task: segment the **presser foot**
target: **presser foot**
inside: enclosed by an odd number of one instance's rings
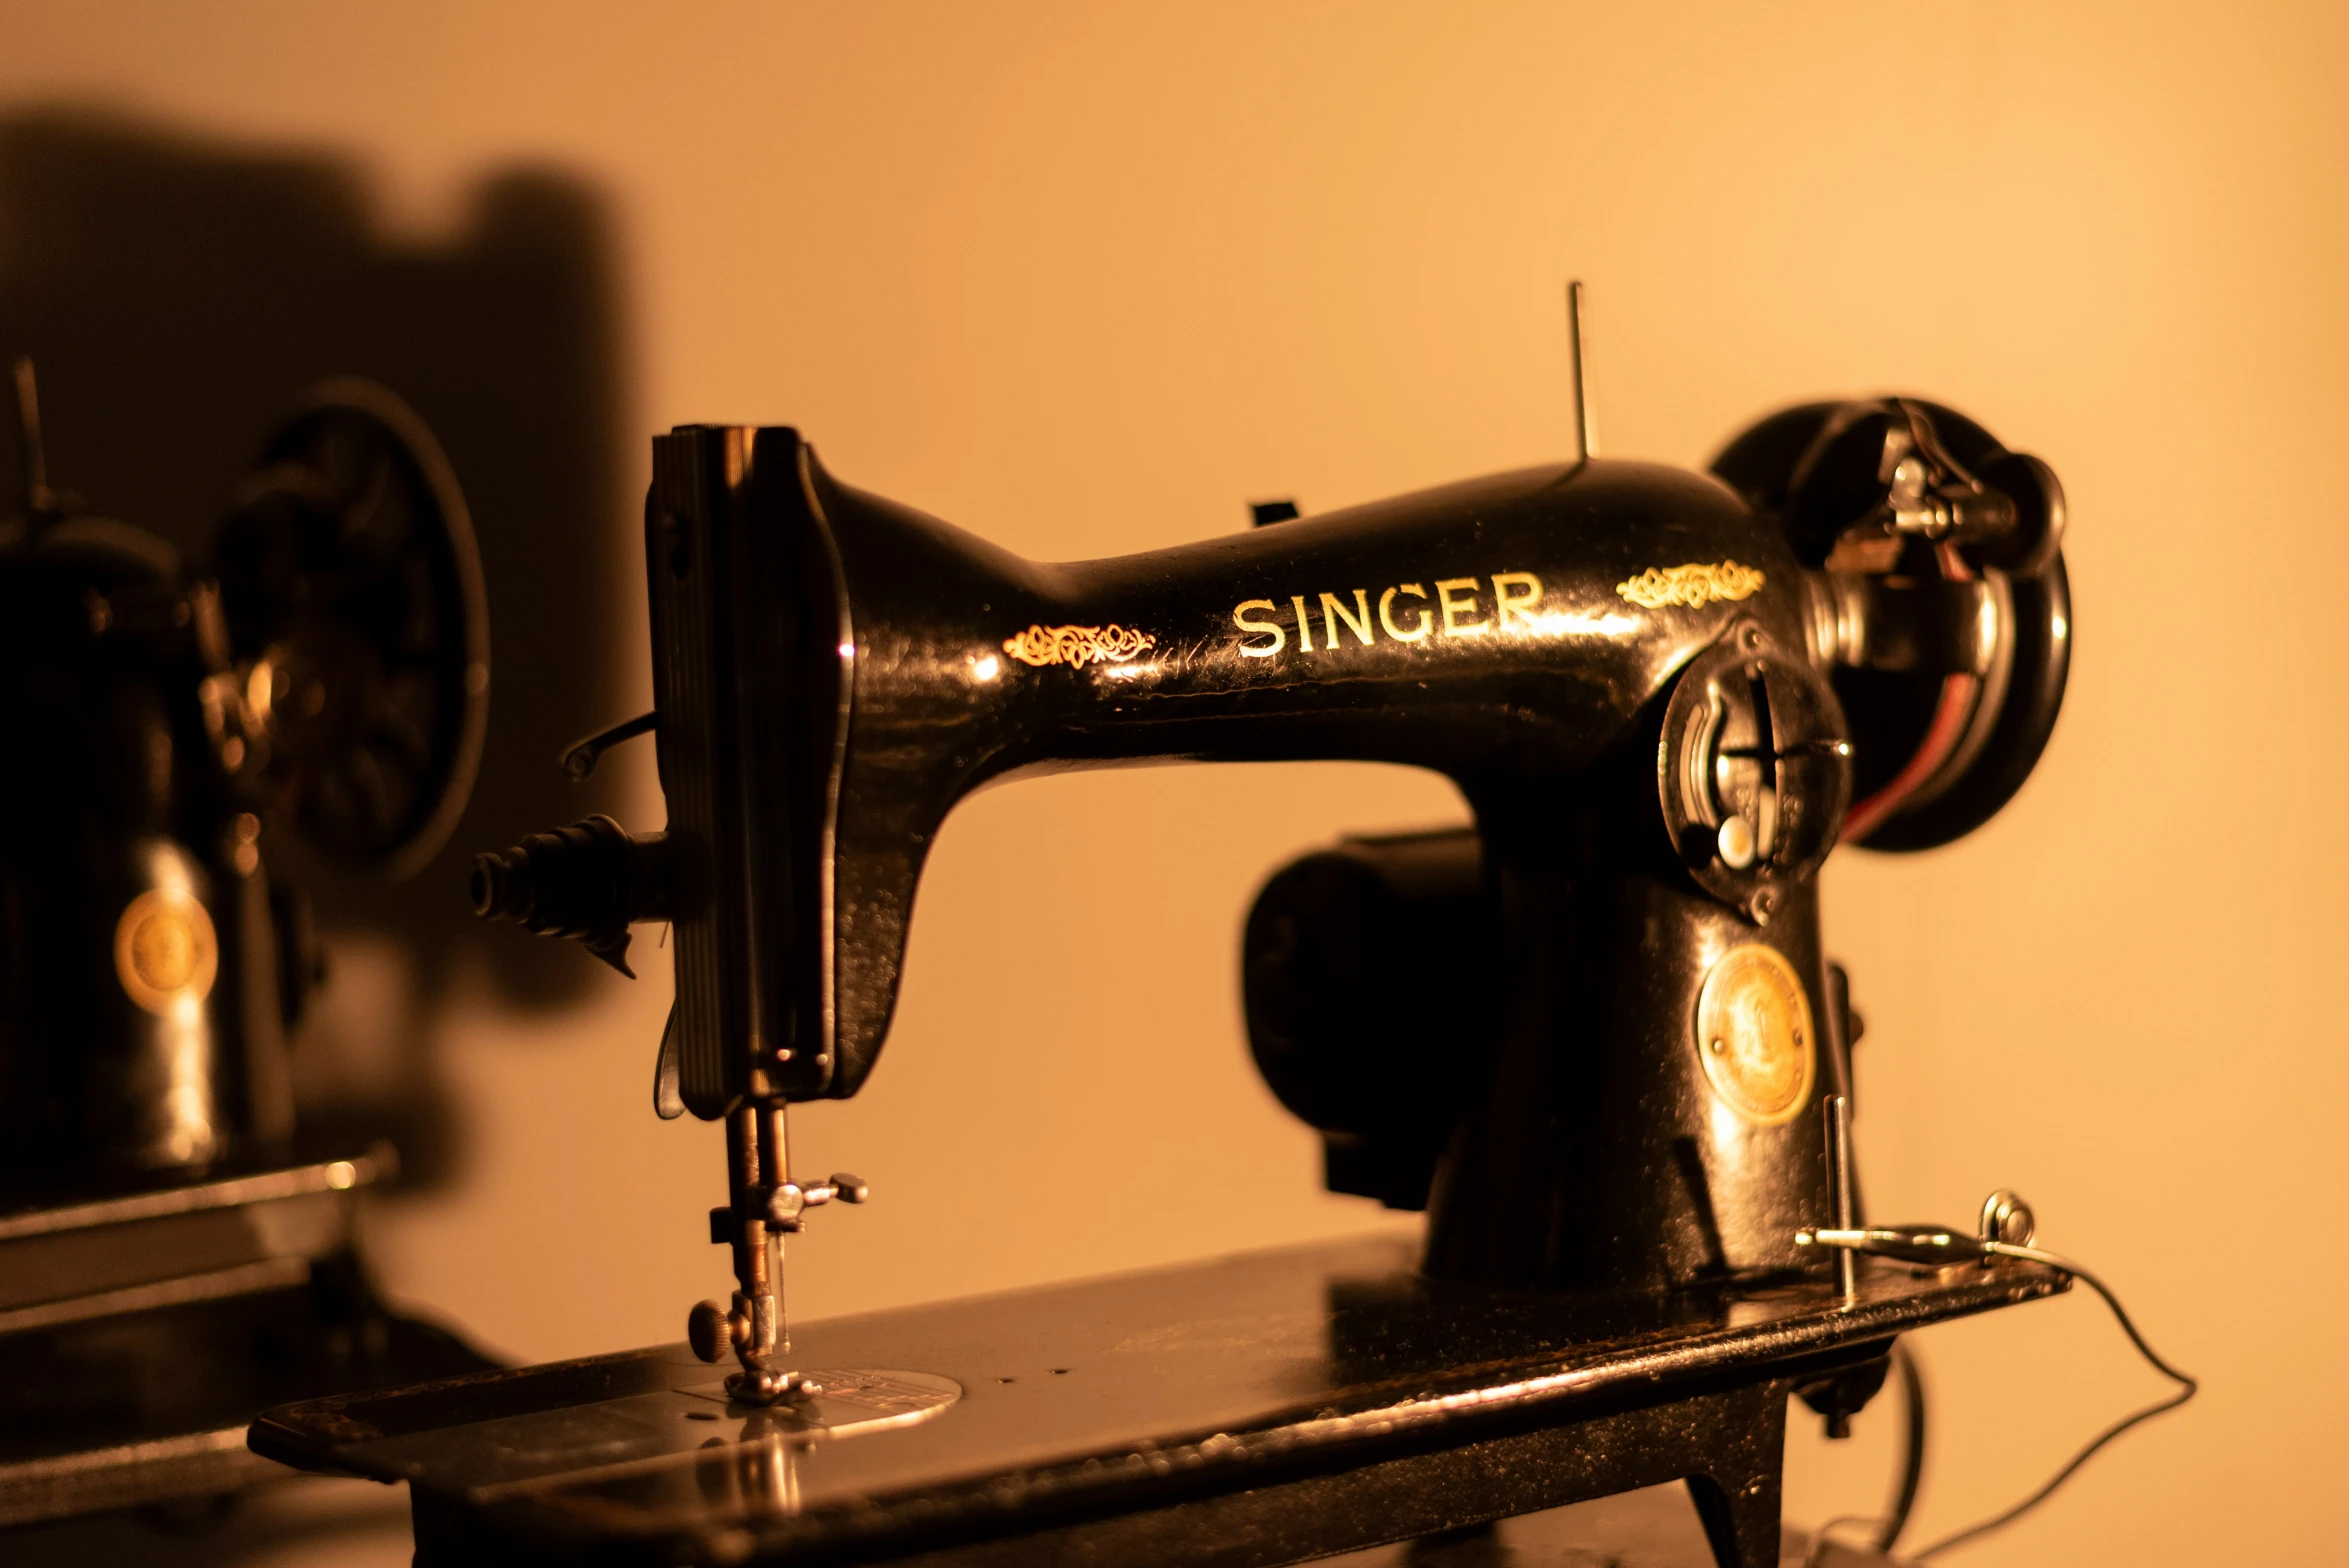
[[[802,1372],[779,1368],[746,1366],[741,1370],[728,1376],[724,1385],[730,1400],[738,1404],[754,1406],[771,1406],[822,1393],[822,1386],[812,1381]]]
[[[757,1346],[760,1305],[770,1325],[780,1317],[774,1302],[755,1303],[738,1292],[732,1312],[713,1301],[700,1302],[689,1315],[688,1340],[698,1358],[707,1362],[721,1361],[731,1349],[740,1360],[740,1369],[727,1377],[724,1385],[729,1398],[743,1405],[770,1406],[801,1396],[823,1392],[802,1373],[766,1364],[765,1357],[784,1347],[771,1342],[780,1335],[769,1335],[770,1344]]]

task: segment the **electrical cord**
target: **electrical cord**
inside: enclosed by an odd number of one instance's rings
[[[1925,1460],[1927,1432],[1926,1397],[1920,1365],[1906,1343],[1896,1340],[1890,1352],[1893,1368],[1900,1378],[1905,1420],[1901,1468],[1887,1510],[1882,1516],[1852,1514],[1832,1517],[1815,1529],[1800,1568],[1820,1568],[1834,1532],[1847,1526],[1875,1526],[1872,1544],[1877,1552],[1888,1555],[1904,1531],[1920,1489]]]
[[[2144,1422],[2186,1404],[2199,1390],[2198,1380],[2170,1364],[2149,1345],[2111,1289],[2099,1277],[2070,1260],[2037,1248],[1998,1241],[1980,1243],[1985,1252],[2033,1261],[2057,1269],[2089,1285],[2102,1298],[2137,1351],[2156,1370],[2180,1386],[2177,1393],[2133,1412],[2110,1426],[2083,1447],[2041,1487],[2005,1511],[1948,1535],[1915,1554],[1918,1563],[2003,1528],[2046,1500],[2097,1453],[2120,1436]]]
[[[1873,1542],[1880,1553],[1890,1555],[1907,1525],[1920,1489],[1926,1460],[1928,1428],[1926,1394],[1921,1368],[1912,1350],[1897,1340],[1892,1351],[1893,1367],[1900,1377],[1906,1418],[1901,1473],[1890,1505]]]
[[[2113,1291],[2097,1275],[2066,1257],[2003,1236],[2030,1237],[2030,1210],[2013,1194],[2001,1191],[1986,1201],[1982,1234],[1978,1239],[1931,1227],[1807,1230],[1797,1234],[1798,1244],[1830,1246],[1940,1267],[1974,1258],[1987,1267],[1993,1258],[2006,1257],[2041,1264],[2085,1283],[2101,1297],[2133,1346],[2149,1365],[2179,1386],[2176,1394],[2132,1412],[2094,1437],[2045,1483],[2012,1507],[1932,1543],[1909,1559],[1920,1563],[2006,1527],[2046,1500],[2101,1450],[2132,1428],[2187,1403],[2199,1390],[2198,1380],[2169,1363],[2150,1346]],[[1881,1523],[1875,1544],[1888,1554],[1905,1527],[1924,1462],[1924,1407],[1922,1383],[1912,1360],[1900,1361],[1910,1414],[1907,1451],[1893,1507],[1881,1522],[1866,1516],[1842,1516],[1828,1521],[1815,1534],[1803,1568],[1817,1568],[1831,1530],[1854,1523]]]
[[[1848,1526],[1879,1524],[1879,1520],[1874,1516],[1853,1514],[1832,1517],[1814,1531],[1801,1563],[1801,1568],[1821,1568],[1828,1548],[1832,1543],[1830,1533]]]

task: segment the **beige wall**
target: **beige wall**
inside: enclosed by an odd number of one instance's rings
[[[2332,1560],[2343,1211],[2341,660],[2349,627],[2340,432],[2349,413],[2349,40],[2334,8],[1848,4],[1789,6],[133,5],[17,0],[0,13],[0,106],[98,104],[196,135],[355,156],[373,173],[387,222],[428,241],[487,169],[537,160],[592,181],[619,218],[634,425],[745,419],[800,424],[838,473],[1043,558],[1114,553],[1236,527],[1243,498],[1294,493],[1312,510],[1559,454],[1567,435],[1559,282],[1593,282],[1597,411],[1608,451],[1696,464],[1749,417],[1792,397],[1897,386],[1948,399],[2054,464],[2070,489],[2080,642],[2069,708],[2039,776],[1984,833],[1923,859],[1842,855],[1828,872],[1829,932],[1866,1012],[1861,1146],[1877,1211],[1963,1219],[1992,1184],[2029,1193],[2051,1242],[2108,1272],[2160,1346],[2208,1379],[2200,1404],[2123,1442],[1981,1561]],[[1006,1286],[1381,1223],[1317,1189],[1314,1144],[1257,1086],[1238,1033],[1233,943],[1254,884],[1283,855],[1335,832],[1458,815],[1447,786],[1395,770],[1302,767],[1129,773],[1013,786],[958,813],[925,881],[898,1030],[867,1094],[797,1116],[809,1168],[854,1167],[877,1188],[868,1210],[825,1215],[793,1253],[796,1305],[817,1314]],[[725,1284],[699,1215],[721,1190],[714,1130],[653,1122],[644,1101],[666,984],[658,960],[587,1007],[524,1019],[454,995],[428,1043],[458,1076],[476,1136],[465,1185],[379,1214],[380,1257],[394,1287],[515,1353],[544,1358],[674,1337],[687,1304]],[[2155,1383],[2086,1296],[1927,1335],[1938,1427],[1917,1542],[2004,1504]],[[1892,1417],[1873,1412],[1849,1446],[1796,1436],[1790,1508],[1807,1519],[1879,1505]],[[394,974],[351,953],[331,1015],[362,1029]],[[638,757],[639,825],[659,809]]]

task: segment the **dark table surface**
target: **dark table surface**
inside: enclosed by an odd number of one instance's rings
[[[2027,1264],[1927,1271],[1871,1264],[1856,1303],[1838,1303],[1823,1280],[1657,1296],[1513,1292],[1444,1285],[1419,1277],[1410,1240],[1384,1237],[1264,1252],[1005,1295],[818,1322],[797,1332],[795,1361],[843,1392],[804,1411],[750,1411],[727,1405],[713,1369],[678,1345],[279,1409],[254,1425],[254,1448],[286,1461],[412,1484],[443,1506],[520,1541],[578,1536],[639,1545],[649,1559],[887,1552],[955,1537],[1039,1528],[1069,1514],[1148,1510],[1164,1502],[1377,1460],[1403,1448],[1472,1443],[1507,1424],[1560,1425],[1586,1410],[1696,1396],[1708,1388],[1786,1379],[1870,1355],[1899,1331],[2061,1291],[2062,1276]],[[924,1388],[960,1389],[960,1395],[924,1415]]]

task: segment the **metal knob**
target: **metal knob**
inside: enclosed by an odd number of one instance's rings
[[[2029,1205],[2016,1193],[2008,1189],[1998,1189],[1985,1199],[1981,1213],[1978,1235],[1983,1242],[2001,1242],[2017,1246],[2030,1246],[2035,1234],[2035,1217]]]
[[[630,923],[670,919],[671,854],[665,832],[631,836],[609,817],[599,815],[551,832],[530,835],[507,852],[476,855],[469,888],[476,914],[485,919],[514,921],[533,934],[574,939],[622,973],[634,977],[626,962]]]
[[[690,1310],[687,1328],[688,1342],[697,1358],[706,1363],[715,1363],[724,1359],[746,1335],[748,1322],[714,1300],[702,1300]]]

